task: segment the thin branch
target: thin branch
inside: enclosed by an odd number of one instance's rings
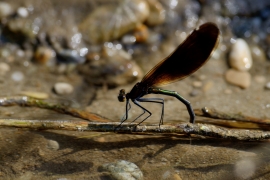
[[[37,107],[56,111],[60,113],[72,115],[72,116],[91,121],[100,122],[110,122],[112,121],[107,118],[103,117],[97,114],[88,112],[81,110],[73,108],[59,104],[53,104],[45,100],[41,100],[33,98],[26,96],[14,96],[10,97],[6,97],[0,98],[0,106],[10,106],[17,105],[22,106]]]
[[[157,125],[151,125],[135,126],[135,124],[124,123],[120,129],[117,129],[117,132],[124,133],[156,133],[161,134],[165,133],[182,134],[192,134],[225,139],[246,140],[262,140],[270,138],[270,131],[252,130],[235,129],[231,129],[205,124],[197,124],[183,123],[175,125],[161,125],[160,127]],[[90,122],[84,121],[54,120],[27,120],[5,119],[0,119],[0,126],[5,127],[29,128],[34,129],[41,129],[45,130],[52,129],[64,130],[81,131],[115,132],[115,128],[120,124],[118,122],[106,123]]]

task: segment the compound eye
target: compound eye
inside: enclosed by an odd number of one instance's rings
[[[126,98],[125,91],[124,89],[121,89],[118,96],[118,100],[121,102],[124,102]]]

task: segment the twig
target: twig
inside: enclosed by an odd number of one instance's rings
[[[202,124],[197,124],[183,123],[175,125],[161,125],[160,127],[157,125],[151,125],[135,126],[135,124],[123,123],[122,127],[116,131],[122,133],[156,133],[163,134],[161,133],[186,134],[193,134],[211,137],[227,139],[244,140],[262,140],[270,138],[270,131],[252,130],[234,129],[230,129],[216,126],[212,125]],[[27,120],[5,119],[0,119],[0,126],[23,128],[40,129],[46,130],[51,129],[81,131],[115,132],[115,128],[120,124],[118,122],[104,123],[81,121],[57,120]]]
[[[262,119],[254,117],[246,116],[240,113],[225,113],[217,110],[213,108],[209,108],[205,107],[201,109],[195,109],[194,111],[197,116],[206,117],[208,117],[203,119],[198,118],[197,121],[198,122],[210,124],[217,125],[229,128],[251,129],[258,129],[268,131],[270,130],[270,120],[268,119]]]
[[[108,119],[97,114],[88,112],[81,110],[73,108],[59,104],[54,104],[47,102],[46,101],[33,98],[26,96],[11,96],[13,97],[8,97],[0,98],[0,106],[8,106],[17,105],[22,106],[37,107],[45,109],[48,109],[56,111],[60,113],[72,115],[72,116],[80,118],[91,121],[102,122],[110,122],[112,121]]]

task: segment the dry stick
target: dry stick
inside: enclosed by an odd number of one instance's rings
[[[13,97],[8,97],[0,98],[0,106],[9,106],[16,105],[23,106],[36,107],[53,110],[64,114],[68,114],[73,116],[76,117],[91,121],[102,122],[110,122],[112,121],[108,119],[99,115],[81,110],[69,107],[59,104],[50,104],[50,103],[43,100],[41,100],[33,98],[26,96],[11,96]]]
[[[54,110],[63,113],[68,114],[85,119],[92,121],[99,121],[90,123],[86,121],[54,120],[28,120],[6,119],[0,119],[0,126],[13,127],[23,128],[46,129],[70,130],[93,131],[102,131],[113,132],[120,123],[103,123],[111,120],[108,119],[95,114],[72,108],[67,107],[62,105],[54,104],[50,104],[47,102],[39,100],[25,96],[20,96],[18,97],[6,97],[0,99],[0,106],[9,106],[14,105],[27,106],[31,106],[48,109]],[[122,127],[116,132],[132,133],[137,132],[150,133],[167,133],[190,134],[194,134],[206,136],[222,138],[226,139],[249,140],[261,140],[270,138],[270,131],[253,130],[233,129],[229,129],[207,124],[196,124],[184,123],[176,125],[163,125],[159,128],[160,127],[156,125],[138,126],[135,129],[135,124],[128,124],[124,123]],[[235,115],[230,115],[223,113],[223,114],[217,111],[213,111],[213,109],[204,108],[201,112],[197,111],[201,115],[209,117],[209,116],[217,118],[228,119],[237,119]],[[245,116],[241,116],[240,120],[245,120]],[[248,121],[254,120],[254,118],[249,118]],[[265,121],[258,121],[262,123],[265,123]]]
[[[175,125],[160,125],[160,129],[158,125],[151,125],[137,126],[135,129],[135,124],[123,123],[123,126],[116,132],[127,133],[144,133],[142,134],[151,133],[156,133],[163,134],[161,133],[192,134],[226,139],[245,140],[262,140],[270,138],[270,131],[252,130],[234,129],[230,129],[216,126],[212,125],[202,124],[198,123],[198,124],[183,123]],[[9,127],[26,128],[47,130],[51,129],[62,130],[83,131],[114,132],[119,123],[104,123],[81,121],[57,120],[27,120],[5,119],[0,119],[0,126],[5,127]]]

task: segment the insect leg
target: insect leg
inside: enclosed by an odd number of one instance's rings
[[[131,108],[131,106],[128,98],[126,101],[126,112],[122,119],[121,118],[121,123],[113,130],[115,131],[119,128],[120,128],[123,123],[128,119],[128,112]]]
[[[137,101],[144,102],[150,102],[162,104],[162,109],[161,118],[159,124],[159,126],[163,124],[164,110],[164,99],[160,98],[138,98]]]
[[[133,121],[131,122],[133,122],[143,115],[145,112],[145,111],[149,113],[150,114],[139,123],[135,126],[138,126],[139,125],[152,115],[152,113],[145,108],[140,105],[136,99],[131,101],[135,102],[133,103],[136,105],[141,108],[144,112],[138,117]]]
[[[164,89],[154,88],[149,88],[148,93],[149,94],[161,94],[175,97],[179,100],[184,104],[185,104],[187,109],[190,116],[190,123],[194,123],[195,121],[195,113],[194,113],[191,105],[189,101],[180,96],[176,91],[162,90]]]

